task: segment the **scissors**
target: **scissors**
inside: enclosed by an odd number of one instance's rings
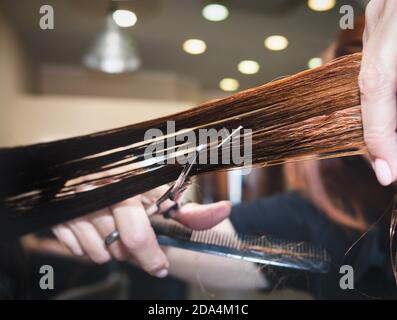
[[[149,207],[146,211],[149,216],[161,212],[161,205],[168,200],[176,202],[168,208],[162,212],[165,218],[172,218],[175,213],[179,208],[178,200],[183,193],[188,187],[190,184],[189,174],[200,152],[204,149],[205,145],[200,145],[195,149],[195,154],[192,159],[185,165],[177,179],[171,186],[153,205]],[[119,232],[115,230],[106,237],[104,241],[105,245],[109,246],[120,238]]]

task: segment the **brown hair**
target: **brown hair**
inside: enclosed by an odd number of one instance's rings
[[[287,164],[284,171],[288,188],[299,191],[323,212],[333,221],[343,226],[360,231],[366,230],[371,222],[375,221],[379,217],[367,215],[372,213],[383,214],[392,201],[395,191],[393,187],[384,188],[379,185],[367,159],[361,157],[318,160],[299,163]],[[340,32],[335,49],[335,55],[340,56],[360,52],[362,48],[362,36],[365,24],[365,17],[358,17],[355,21],[354,29]]]
[[[252,129],[252,161],[257,167],[316,157],[327,158],[365,153],[360,108],[360,98],[357,80],[361,58],[360,53],[332,61],[324,66],[269,83],[262,86],[241,92],[227,98],[210,102],[184,112],[130,126],[84,136],[53,142],[13,148],[0,149],[0,237],[5,238],[33,231],[97,210],[176,179],[183,167],[178,164],[144,163],[145,148],[154,141],[143,141],[146,129],[157,128],[166,133],[167,120],[175,120],[177,135],[181,130],[197,133],[200,128],[227,129],[231,131],[241,125],[247,129]],[[192,171],[193,175],[211,171],[229,169],[237,165],[219,163],[215,164],[196,164]],[[188,147],[184,141],[173,148]],[[209,149],[216,148],[217,141],[211,143]]]

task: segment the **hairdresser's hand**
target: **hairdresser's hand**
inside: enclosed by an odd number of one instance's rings
[[[163,193],[166,188],[158,188],[147,193],[131,198],[113,206],[99,211],[92,214],[55,227],[53,231],[59,240],[65,244],[75,255],[81,256],[86,255],[96,263],[105,263],[113,257],[120,260],[131,258],[147,272],[158,277],[165,277],[168,273],[169,264],[165,255],[160,248],[145,209]],[[208,205],[201,205],[190,203],[181,207],[174,217],[178,221],[193,229],[207,229],[217,224],[228,216],[230,211],[230,202],[223,201]],[[104,240],[110,233],[117,229],[121,238],[107,248],[104,244]]]
[[[396,102],[397,80],[397,0],[372,0],[368,5],[366,11],[366,26],[363,38],[363,58],[359,80],[361,92],[361,99],[364,130],[364,136],[378,180],[383,185],[388,185],[397,179],[397,137],[396,133],[397,123],[397,106]]]

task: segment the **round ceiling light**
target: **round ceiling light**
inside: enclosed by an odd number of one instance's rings
[[[235,91],[239,88],[239,84],[238,80],[231,78],[225,78],[220,81],[219,86],[222,90],[228,92]]]
[[[116,24],[121,27],[130,27],[135,25],[137,21],[137,17],[135,13],[131,11],[122,9],[118,9],[113,12],[112,16]]]
[[[196,39],[187,39],[183,44],[183,50],[188,53],[191,54],[196,55],[201,54],[205,52],[207,47],[206,43],[202,40]]]
[[[274,51],[280,51],[286,49],[289,43],[287,38],[283,36],[279,35],[272,35],[265,39],[264,44],[267,49]]]
[[[204,18],[210,21],[218,22],[224,20],[228,17],[229,13],[227,7],[221,4],[220,4],[212,3],[214,4],[209,4],[204,7],[202,11],[202,14]]]
[[[241,73],[251,75],[249,74],[254,74],[258,72],[260,68],[258,62],[251,60],[242,60],[238,65],[238,69]]]
[[[310,9],[316,11],[326,11],[330,10],[335,7],[336,3],[336,0],[308,0],[307,4]]]
[[[311,58],[308,62],[308,67],[311,69],[321,66],[323,63],[322,59],[318,57],[313,57],[315,58]]]

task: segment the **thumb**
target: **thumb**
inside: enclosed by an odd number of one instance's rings
[[[373,161],[373,166],[379,181],[382,185],[388,185],[397,178],[397,139],[396,130],[397,124],[396,75],[395,71],[385,70],[386,68],[380,63],[375,64],[363,59],[363,62],[359,80],[361,93],[362,116],[364,131],[364,136],[367,147]]]
[[[228,217],[230,213],[231,209],[231,203],[228,201],[221,201],[216,203],[203,205],[195,203],[189,203],[183,206],[178,210],[173,218],[179,222],[190,228],[198,230],[209,229]]]

